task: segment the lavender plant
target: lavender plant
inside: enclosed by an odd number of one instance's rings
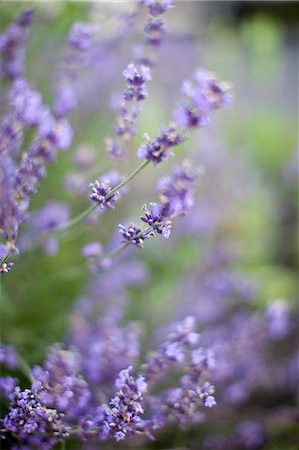
[[[0,346],[2,417],[0,427],[3,448],[26,449],[77,448],[127,448],[254,449],[287,447],[295,435],[298,359],[293,303],[280,291],[274,269],[267,286],[261,282],[251,256],[270,248],[275,223],[277,187],[267,185],[266,178],[243,147],[232,153],[222,143],[223,130],[213,121],[216,110],[229,106],[232,100],[231,86],[206,70],[196,68],[199,57],[190,32],[182,33],[169,18],[177,14],[183,27],[185,3],[176,14],[172,0],[142,0],[133,4],[72,6],[62,30],[67,34],[64,44],[50,53],[51,24],[59,29],[59,12],[53,7],[37,7],[36,16],[33,10],[25,10],[0,36],[0,207],[0,258],[1,304],[6,319],[15,321],[14,327],[3,324],[11,333]],[[52,70],[38,78],[45,59],[30,60],[31,39],[46,22],[46,39],[37,45],[50,57]],[[294,184],[293,161],[284,172],[285,190],[281,208],[290,214]],[[233,148],[243,131],[241,118],[235,116],[225,128]],[[244,121],[253,122],[244,111],[255,95],[246,103],[240,79],[237,83]],[[30,321],[29,331],[10,313],[14,309]],[[253,80],[242,72],[246,94],[251,93]],[[225,52],[225,71],[239,73]],[[253,203],[260,217],[251,217]],[[264,226],[263,234],[254,232],[255,227]]]
[[[141,349],[139,325],[134,323],[125,324],[126,298],[123,287],[136,281],[118,269],[120,255],[130,244],[142,248],[145,241],[158,235],[169,238],[172,220],[186,214],[192,204],[198,173],[189,161],[159,181],[159,201],[144,205],[140,220],[144,225],[119,225],[122,245],[107,251],[104,243],[92,242],[81,248],[92,274],[91,293],[86,299],[80,300],[71,319],[71,330],[64,344],[51,346],[43,365],[31,367],[10,347],[3,344],[1,362],[9,368],[22,373],[28,379],[24,388],[16,377],[7,376],[1,377],[1,391],[8,401],[6,414],[1,421],[1,435],[5,440],[12,439],[14,448],[51,448],[71,438],[87,442],[132,439],[153,439],[158,430],[175,421],[184,426],[202,421],[204,415],[201,409],[215,407],[214,388],[209,381],[209,370],[213,363],[211,352],[200,346],[194,318],[190,317],[172,325],[155,350]],[[70,148],[74,133],[67,117],[79,102],[75,86],[81,74],[88,66],[89,55],[97,40],[99,27],[79,21],[72,26],[68,40],[68,48],[61,68],[56,75],[53,108],[45,104],[42,95],[24,78],[23,65],[27,29],[32,21],[34,11],[30,10],[21,13],[18,20],[1,35],[1,76],[12,79],[6,96],[8,105],[2,120],[0,141],[1,157],[1,206],[0,210],[1,254],[1,278],[11,270],[13,255],[41,246],[49,256],[59,252],[59,242],[69,231],[98,210],[114,209],[128,184],[152,163],[155,167],[175,154],[171,152],[188,138],[190,130],[208,123],[214,110],[227,105],[230,101],[229,87],[204,71],[196,72],[193,82],[185,82],[182,89],[182,98],[169,124],[153,139],[146,135],[136,154],[142,163],[126,177],[120,177],[114,170],[103,175],[90,184],[89,198],[91,205],[72,219],[67,204],[50,201],[39,211],[29,216],[31,198],[39,189],[40,180],[47,175],[46,165],[56,162],[58,151]],[[161,16],[174,6],[172,1],[141,1],[151,15],[144,29],[145,36],[144,51],[149,53],[147,57],[129,64],[122,73],[127,85],[122,100],[117,109],[118,115],[114,130],[116,137],[108,141],[109,152],[115,159],[125,156],[124,145],[136,135],[137,118],[140,112],[138,104],[147,97],[146,83],[152,79],[151,71],[157,62],[157,52],[161,45],[165,30]],[[111,300],[99,309],[99,292],[105,293],[105,280],[108,270],[118,279]],[[88,168],[90,161],[84,151],[77,159],[79,167]],[[19,239],[19,229],[25,221],[24,231]],[[167,386],[167,379],[173,378],[174,386]],[[97,296],[91,295],[96,286]]]

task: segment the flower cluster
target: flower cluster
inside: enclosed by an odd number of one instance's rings
[[[158,234],[167,239],[170,235],[172,221],[175,217],[184,216],[193,203],[193,192],[197,182],[198,172],[191,168],[190,163],[185,161],[181,167],[176,167],[170,175],[159,180],[158,187],[161,203],[150,203],[150,210],[145,204],[143,207],[144,214],[140,217],[141,221],[148,225],[144,230],[139,227],[132,224],[127,227],[119,224],[119,231],[123,238],[122,242],[132,244],[140,248],[143,248],[144,241]]]
[[[79,22],[75,22],[72,27],[69,34],[69,46],[68,51],[65,56],[65,64],[57,74],[55,86],[55,99],[54,108],[55,112],[58,117],[63,117],[70,113],[77,105],[78,101],[77,96],[77,87],[76,83],[79,75],[82,70],[86,65],[87,56],[92,47],[94,39],[99,31],[98,27],[89,23]]]
[[[40,94],[31,88],[24,79],[18,78],[14,82],[10,91],[11,121],[12,125],[7,126],[8,118],[4,118],[1,128],[0,147],[1,160],[0,165],[1,200],[0,215],[0,233],[10,251],[14,251],[14,244],[17,238],[19,225],[26,219],[31,195],[36,192],[39,180],[46,175],[45,165],[55,161],[58,150],[64,150],[68,148],[71,142],[73,133],[69,123],[64,119],[57,120],[51,113],[48,107],[43,104]],[[18,161],[18,150],[23,140],[23,131],[27,128],[33,129],[35,137]]]
[[[119,441],[125,439],[127,435],[133,435],[142,431],[142,420],[140,416],[144,413],[142,405],[143,399],[143,395],[147,390],[147,384],[143,376],[139,376],[136,380],[130,374],[132,367],[131,365],[129,368],[121,371],[115,381],[116,395],[110,402],[110,406],[105,409],[103,413],[104,420],[103,429],[103,434],[108,436],[110,435],[115,437],[116,441]]]
[[[156,165],[167,159],[173,155],[171,152],[171,148],[177,146],[183,142],[187,138],[177,130],[174,126],[170,126],[170,127],[162,129],[162,133],[153,140],[150,140],[149,136],[145,134],[145,143],[141,145],[138,150],[137,155],[140,160],[145,159],[152,162]]]
[[[114,193],[113,190],[123,181],[119,174],[115,171],[112,171],[105,174],[98,180],[90,184],[90,190],[91,188],[90,196],[90,200],[91,200],[102,209],[109,208],[114,209],[114,204],[117,199],[120,199],[120,193],[117,189]]]
[[[0,35],[0,78],[3,79],[7,78],[10,79],[14,79],[22,75],[24,67],[25,45],[26,41],[28,38],[28,32],[34,17],[34,12],[32,9],[28,9],[21,12],[17,19],[4,33]]]
[[[174,111],[174,120],[181,126],[188,128],[188,129],[205,125],[211,121],[211,111],[230,105],[232,98],[230,85],[226,82],[218,81],[214,74],[199,69],[194,75],[193,80],[188,80],[183,83],[182,89],[183,99],[181,105]]]
[[[134,51],[135,55],[135,62],[128,65],[123,72],[123,76],[127,83],[127,89],[123,95],[123,100],[116,106],[116,123],[114,127],[115,138],[106,138],[106,148],[108,152],[113,159],[123,159],[126,153],[126,149],[129,141],[136,135],[136,125],[140,110],[137,104],[147,97],[146,83],[151,80],[151,74],[150,67],[156,65],[157,51],[166,32],[163,21],[157,17],[164,15],[168,9],[173,7],[172,1],[141,1],[140,3],[146,6],[150,15],[150,18],[144,27],[145,41],[144,47],[135,47]],[[154,49],[155,55],[152,52]]]
[[[13,433],[25,441],[25,445],[32,446],[39,446],[45,450],[50,449],[57,443],[68,436],[68,429],[62,422],[62,416],[57,410],[45,407],[41,402],[39,396],[39,390],[26,389],[23,391],[17,386],[12,394],[8,395],[11,402],[8,414],[5,417],[1,424],[2,431]]]

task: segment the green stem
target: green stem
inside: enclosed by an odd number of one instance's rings
[[[112,189],[105,197],[105,202],[114,195],[114,194],[120,190],[136,177],[149,163],[150,161],[146,160],[139,166],[124,180]],[[83,220],[92,212],[96,209],[98,205],[96,204],[91,206],[84,211],[62,227],[53,235],[56,236],[60,236],[64,232],[74,227]]]
[[[148,165],[150,161],[148,160],[146,160],[138,167],[123,181],[114,188],[105,196],[105,200],[107,200],[113,196],[114,194],[125,186],[132,180]]]
[[[105,254],[104,257],[112,257],[116,256],[120,253],[126,248],[129,246],[129,242],[127,242],[125,243],[119,247],[114,250],[111,251]]]
[[[64,232],[71,229],[87,217],[90,213],[94,211],[98,205],[97,204],[93,204],[95,205],[92,205],[80,214],[74,218],[69,222],[60,228],[55,232],[54,231],[54,236],[59,236]]]

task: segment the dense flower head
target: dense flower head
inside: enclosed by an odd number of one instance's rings
[[[10,102],[14,112],[16,119],[20,122],[25,126],[30,127],[38,126],[41,119],[42,112],[42,98],[40,93],[31,89],[31,88],[25,79],[19,78],[15,80],[13,85],[10,91]]]
[[[89,403],[91,399],[91,393],[87,383],[80,373],[80,357],[79,352],[63,350],[58,347],[53,347],[49,353],[46,361],[44,367],[36,366],[33,369],[34,382],[33,389],[40,389],[39,397],[47,407],[54,408],[65,414],[65,421],[70,423],[79,421],[79,416],[87,411]]]
[[[10,369],[16,369],[18,366],[18,357],[14,347],[10,345],[7,345],[0,343],[0,363],[5,365],[6,366]]]
[[[103,435],[106,436],[111,435],[118,441],[125,439],[127,435],[133,435],[140,431],[140,426],[142,421],[141,416],[144,412],[142,404],[143,400],[143,395],[147,389],[147,384],[143,376],[140,376],[135,379],[130,373],[132,369],[132,365],[120,372],[115,382],[116,395],[111,399],[109,408],[108,406],[104,412],[104,420]]]
[[[30,9],[22,11],[16,20],[0,37],[0,78],[5,78],[14,79],[22,75],[24,67],[24,62],[25,50],[24,46],[28,36],[28,30],[34,18],[34,10]]]
[[[145,143],[141,145],[138,150],[137,155],[139,159],[146,159],[153,162],[154,166],[170,158],[173,154],[170,149],[180,144],[185,140],[185,136],[178,131],[173,125],[167,128],[163,128],[160,135],[158,135],[155,139],[151,140],[147,134],[145,134]]]
[[[189,208],[193,205],[194,199],[194,190],[197,184],[198,170],[194,169],[189,161],[185,161],[181,166],[175,167],[170,175],[161,178],[158,182],[157,187],[160,194],[161,202],[163,206],[163,215],[168,217],[185,215]]]
[[[70,32],[69,39],[70,44],[76,49],[81,51],[85,51],[89,49],[93,42],[93,38],[95,34],[99,31],[99,27],[95,25],[87,23],[81,22],[74,23]]]
[[[129,243],[134,245],[140,248],[143,248],[144,240],[146,240],[149,236],[148,237],[148,232],[144,233],[140,228],[136,226],[133,223],[128,226],[127,227],[120,224],[119,227],[119,231],[122,236],[122,242],[125,243]]]
[[[103,388],[111,383],[111,377],[114,379],[122,368],[134,363],[139,356],[140,352],[140,326],[136,323],[132,322],[128,324],[121,323],[122,317],[121,318],[120,306],[117,311],[115,308],[103,313],[101,317],[94,318],[96,309],[94,304],[89,299],[80,302],[80,310],[73,314],[71,321],[71,330],[69,338],[70,344],[78,349],[81,355],[81,369],[85,379],[92,384],[100,384]],[[109,298],[113,297],[115,302],[116,293],[113,290],[113,286],[110,286]],[[98,289],[102,283],[97,283]]]
[[[144,366],[144,372],[147,378],[152,379],[156,376],[159,377],[163,376],[166,370],[167,370],[175,364],[184,362],[186,355],[186,350],[191,349],[198,343],[200,337],[198,333],[195,332],[196,321],[192,316],[186,318],[181,322],[174,325],[172,330],[168,335],[164,342],[159,349],[148,356],[146,364]]]
[[[290,312],[288,304],[285,300],[281,299],[277,299],[269,303],[265,313],[265,317],[267,321],[269,333],[273,339],[282,339],[287,336],[290,332],[292,328],[290,317]]]
[[[19,154],[23,139],[23,128],[12,114],[4,119],[0,125],[0,152],[1,158],[8,155],[14,157],[15,157]]]
[[[136,132],[136,122],[138,114],[138,111],[134,109],[125,103],[121,103],[117,111],[117,120],[114,129],[115,135],[125,140],[129,139],[135,136]]]
[[[73,136],[73,132],[71,127],[69,123],[66,119],[55,119],[48,108],[44,107],[42,112],[41,123],[40,121],[38,133],[41,138],[46,140],[51,146],[64,150],[68,148],[72,141]]]
[[[144,29],[145,39],[146,44],[149,46],[156,48],[160,47],[162,43],[164,37],[166,33],[165,26],[163,21],[159,19],[155,19],[153,20],[149,20]]]
[[[162,15],[169,9],[174,7],[174,4],[172,0],[143,0],[143,2],[147,7],[151,15],[155,17],[156,16]]]
[[[5,377],[0,377],[0,392],[2,396],[8,398],[10,394],[12,394],[15,389],[16,386],[18,381],[17,378],[11,377],[12,376],[7,376]]]
[[[143,206],[144,214],[140,219],[148,225],[148,226],[152,227],[153,232],[163,235],[163,237],[167,238],[170,236],[171,226],[171,221],[163,218],[163,206],[155,203],[151,203],[149,211],[146,205]]]
[[[118,192],[116,192],[110,196],[108,197],[109,193],[112,191],[112,187],[107,184],[107,183],[96,180],[95,182],[90,184],[90,188],[91,190],[90,195],[90,199],[97,204],[100,208],[104,209],[105,208],[110,208],[114,209],[114,203],[116,200],[118,196]]]
[[[180,106],[174,111],[174,120],[180,125],[187,128],[199,127],[208,124],[211,120],[211,111],[230,105],[232,98],[230,85],[225,82],[218,81],[214,74],[199,69],[194,75],[193,80],[188,80],[184,82],[182,88],[183,100]]]
[[[10,396],[11,404],[8,413],[4,418],[2,424],[6,432],[9,431],[17,435],[21,438],[26,439],[29,446],[40,445],[43,449],[48,449],[52,448],[54,444],[68,435],[67,427],[62,422],[62,415],[52,408],[48,408],[41,402],[38,390],[26,389],[23,392],[20,387],[16,387],[14,391]]]
[[[138,101],[146,99],[147,94],[146,85],[145,87],[146,82],[151,80],[151,76],[150,69],[147,67],[142,65],[139,67],[132,63],[123,71],[123,76],[127,82],[128,90],[124,94],[125,100],[136,100]]]

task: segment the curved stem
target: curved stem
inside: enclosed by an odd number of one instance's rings
[[[67,223],[54,233],[54,236],[59,236],[64,232],[74,227],[83,220],[92,212],[96,209],[98,205],[94,204],[88,208],[80,214]],[[114,194],[120,190],[136,177],[149,163],[151,161],[146,160],[139,166],[124,180],[112,189],[105,197],[105,201],[112,197]]]
[[[146,160],[138,167],[123,181],[114,188],[105,196],[105,200],[107,200],[113,196],[114,194],[125,186],[132,180],[148,165],[150,161],[148,160]]]
[[[97,205],[97,204],[93,205],[92,205],[80,214],[67,223],[63,226],[58,229],[54,235],[59,235],[63,232],[72,228],[82,221],[83,220],[92,212],[96,209]]]

